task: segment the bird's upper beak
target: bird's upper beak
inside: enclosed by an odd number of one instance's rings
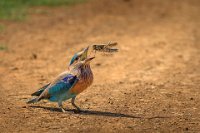
[[[88,54],[89,46],[87,47],[83,50],[81,51],[81,55],[80,60],[82,61],[86,59]]]

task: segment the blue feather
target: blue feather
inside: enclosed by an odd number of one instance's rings
[[[72,65],[78,56],[76,53],[72,58],[69,65]]]
[[[67,83],[71,82],[75,81],[73,79],[77,77],[71,74],[69,74],[61,80],[65,81],[63,82],[69,82]]]
[[[67,76],[60,80],[48,89],[48,93],[50,96],[49,100],[52,101],[66,100],[73,97],[74,96],[73,94],[69,94],[68,91],[75,85],[78,80],[78,78],[76,76],[69,74]]]

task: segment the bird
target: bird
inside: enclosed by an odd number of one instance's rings
[[[87,47],[80,51],[74,54],[69,63],[68,68],[69,70],[69,67],[78,62],[79,61],[86,59],[88,54],[89,46],[87,46]],[[30,95],[33,96],[38,96],[52,83],[48,83],[46,84],[40,88],[35,92]]]
[[[27,102],[29,104],[38,102],[43,99],[47,99],[54,102],[58,102],[58,106],[60,107],[63,112],[66,112],[64,108],[62,106],[62,102],[71,98],[71,103],[77,110],[79,113],[81,110],[75,103],[76,96],[91,85],[93,81],[93,75],[92,71],[90,67],[90,61],[96,56],[89,58],[88,57],[88,52],[90,47],[92,46],[92,50],[99,52],[106,52],[108,53],[113,52],[117,52],[118,50],[119,49],[115,49],[109,48],[117,45],[117,43],[115,42],[110,42],[107,44],[100,44],[90,45],[82,50],[74,54],[74,55],[71,59],[68,66],[68,70],[62,73],[52,82],[45,85],[39,89],[35,92],[30,95],[32,96],[36,96],[38,97],[32,99]],[[79,71],[79,73],[75,74],[74,73],[75,71]]]
[[[90,67],[90,62],[95,58],[93,57],[89,57],[85,59],[73,64],[70,67],[69,65],[69,70],[62,73],[50,83],[38,97],[31,99],[27,102],[27,104],[36,103],[43,99],[47,99],[52,102],[57,102],[59,107],[60,109],[61,107],[62,112],[66,112],[62,105],[62,102],[67,100],[70,99],[72,104],[77,110],[77,112],[80,112],[81,110],[75,103],[76,96],[86,89],[92,84],[93,80],[93,75],[92,71]],[[85,53],[87,51],[86,49]]]

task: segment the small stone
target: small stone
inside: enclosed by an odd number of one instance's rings
[[[123,84],[124,82],[123,81],[119,81],[119,84]]]
[[[37,59],[37,54],[33,53],[31,58],[33,59]]]
[[[128,126],[126,127],[132,129],[134,127],[130,126]]]
[[[94,65],[98,66],[101,66],[101,63],[97,63]]]
[[[86,97],[85,102],[86,102],[90,99],[88,99]]]
[[[14,70],[12,71],[17,70],[19,69],[16,67],[11,67],[10,70]]]

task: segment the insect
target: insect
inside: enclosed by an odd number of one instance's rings
[[[109,53],[118,52],[118,49],[116,48],[111,48],[117,45],[117,42],[110,42],[107,44],[99,44],[93,45],[93,49],[96,53],[96,51],[100,52],[104,52]]]

